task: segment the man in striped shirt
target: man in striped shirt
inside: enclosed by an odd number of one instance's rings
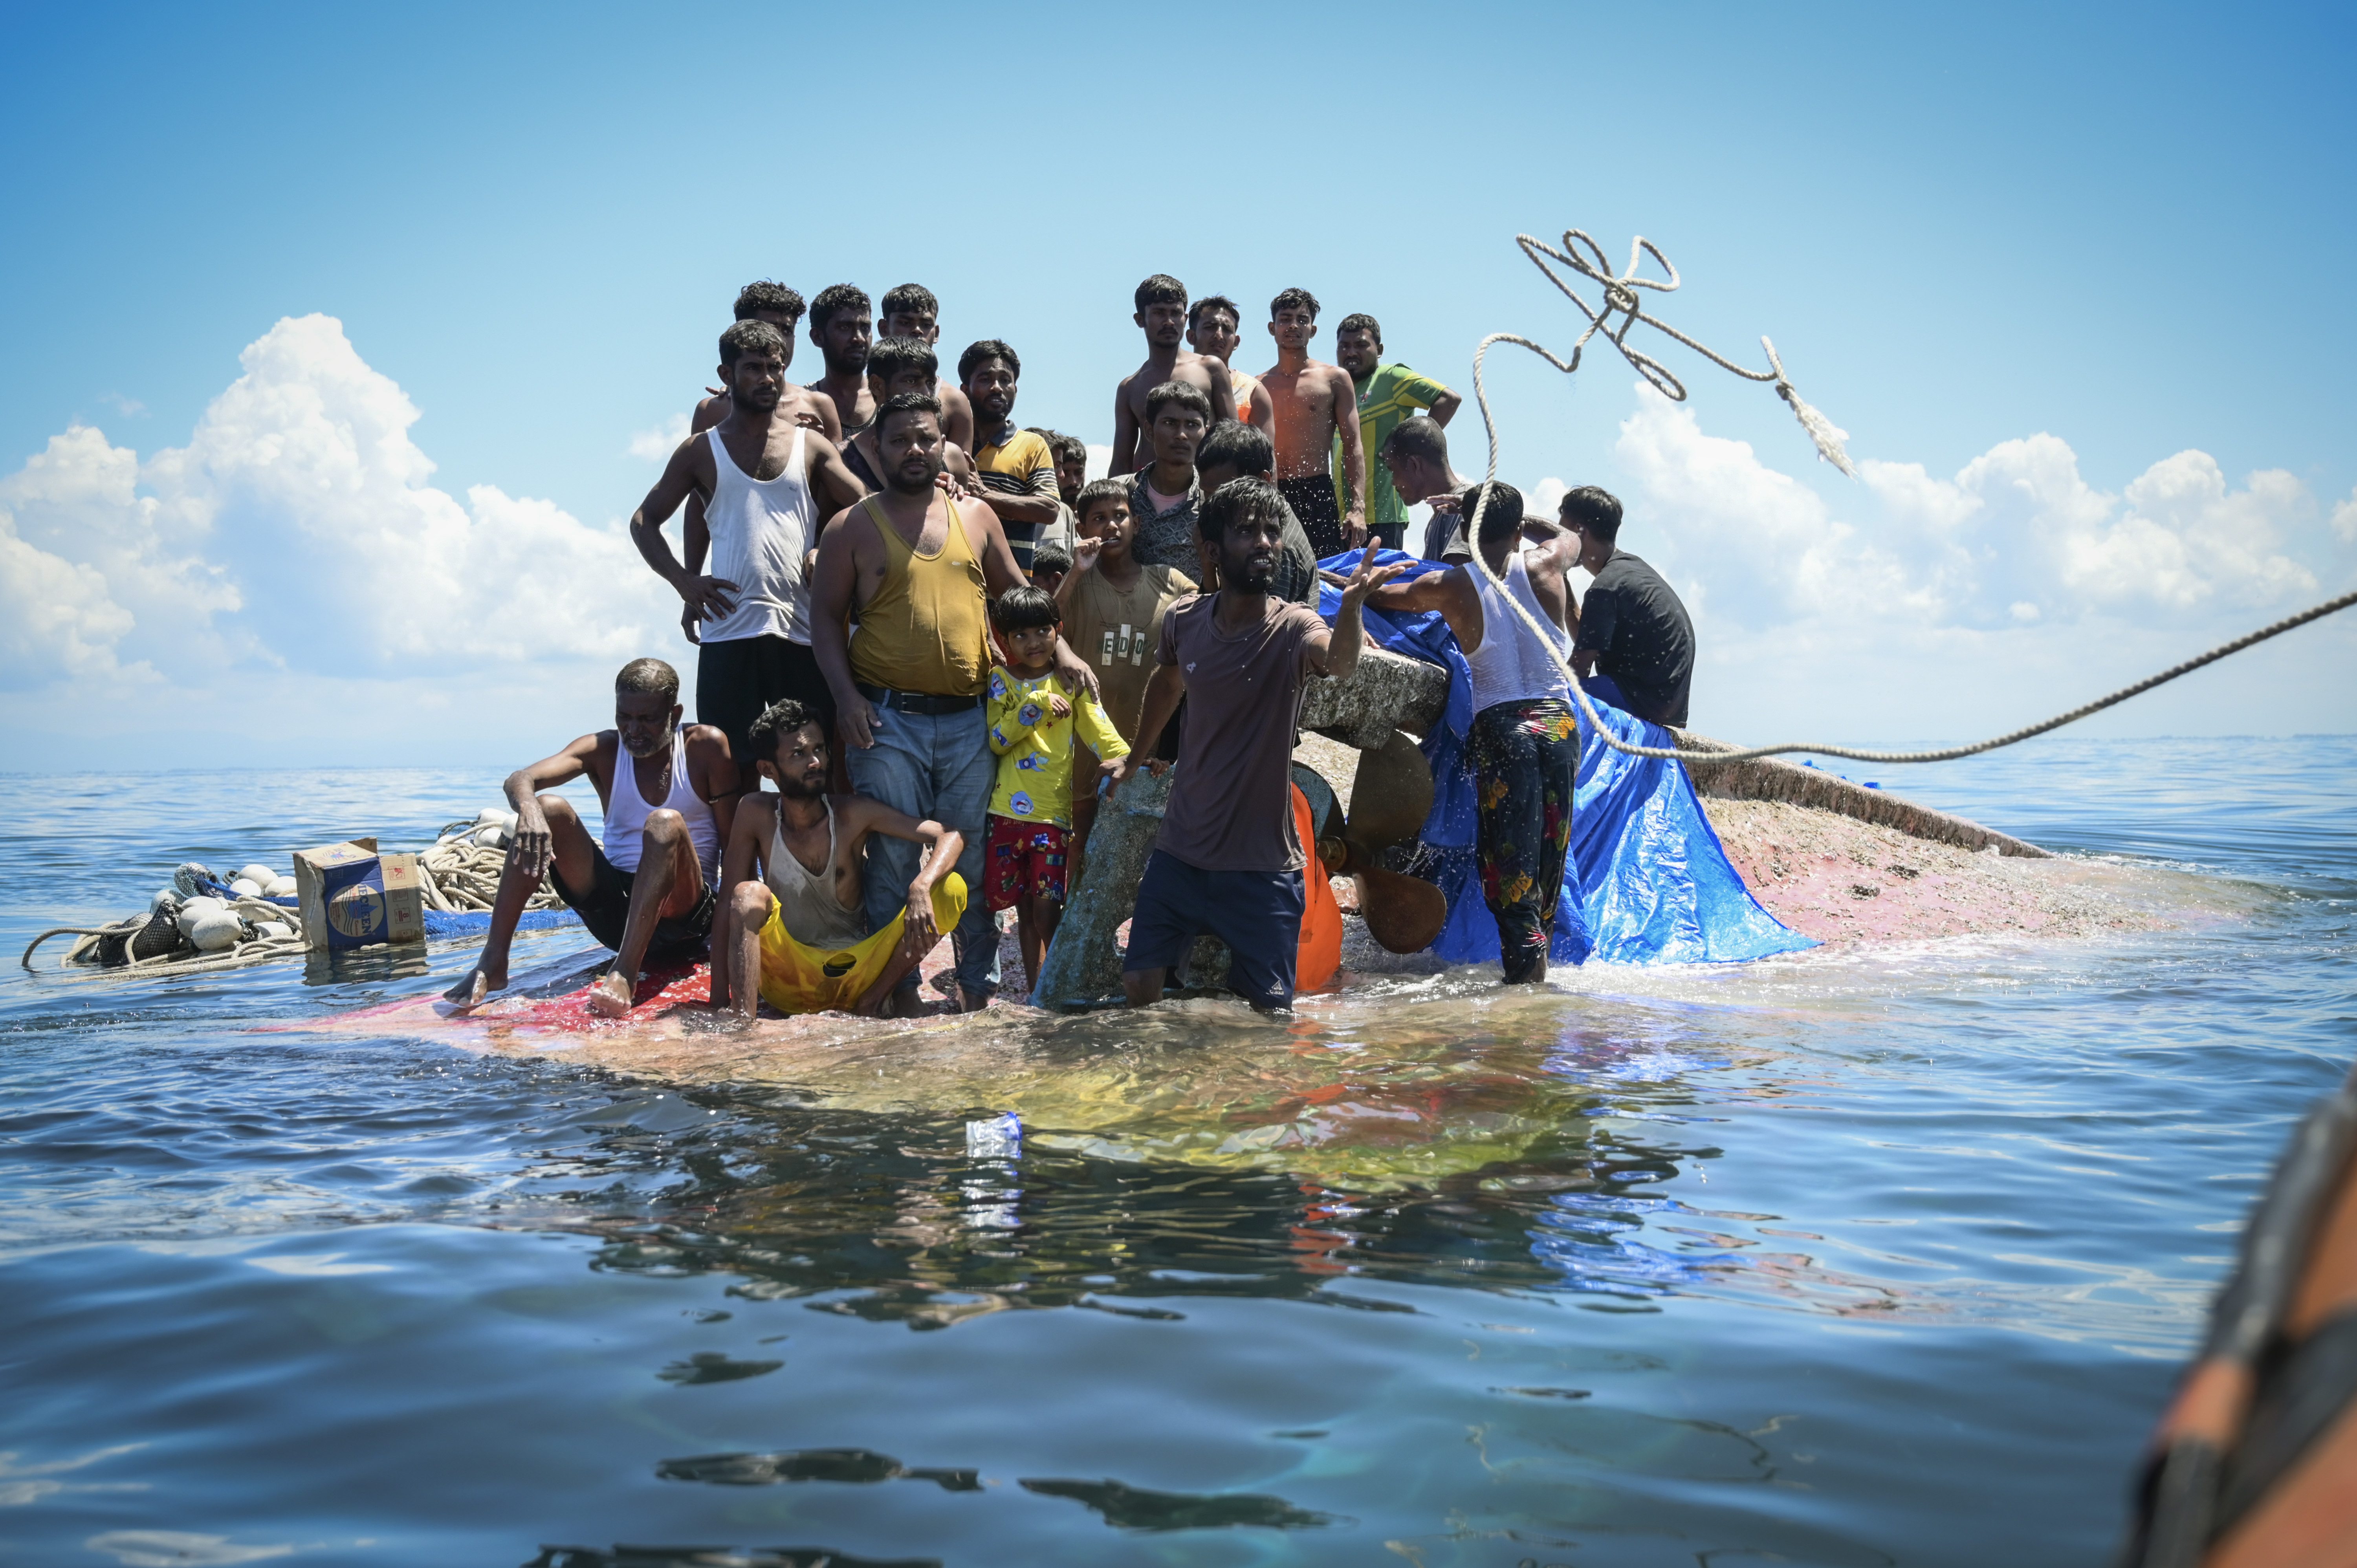
[[[1047,442],[1034,432],[1016,427],[1013,418],[1020,361],[1012,347],[999,339],[985,339],[970,345],[959,358],[960,379],[974,410],[976,446],[972,454],[984,489],[984,499],[999,518],[1018,565],[1028,575],[1035,545],[1043,529],[1055,523],[1060,514],[1055,457]]]

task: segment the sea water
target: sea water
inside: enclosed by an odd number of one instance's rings
[[[1979,939],[1818,950],[1749,967],[1568,972],[1543,992],[1503,993],[1482,970],[1374,978],[1274,1021],[1218,1002],[1061,1020],[1010,1010],[929,1028],[850,1024],[759,1052],[686,1039],[647,1050],[455,1042],[431,1028],[285,1031],[449,983],[473,951],[454,942],[172,981],[111,982],[9,971],[0,999],[0,1562],[70,1564],[1259,1563],[2091,1563],[2115,1542],[2136,1454],[2179,1370],[2290,1122],[2349,1067],[2357,738],[2049,742],[1936,769],[1824,765],[2069,853],[2122,862],[2154,929],[2088,941]],[[0,936],[12,955],[39,929],[128,913],[184,859],[239,865],[360,832],[411,848],[497,798],[490,773],[382,772],[12,778],[0,856]],[[577,961],[577,932],[522,938],[517,967]]]

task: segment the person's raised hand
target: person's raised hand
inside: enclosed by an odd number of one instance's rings
[[[1369,593],[1399,576],[1407,569],[1407,563],[1398,562],[1377,565],[1377,551],[1370,549],[1364,552],[1356,570],[1344,588],[1343,600],[1345,608],[1355,609],[1363,603]]]
[[[1103,540],[1082,537],[1075,539],[1072,550],[1073,562],[1072,574],[1077,575],[1087,572],[1095,565],[1102,553]]]

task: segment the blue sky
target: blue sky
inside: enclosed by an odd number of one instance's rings
[[[13,7],[1,16],[0,189],[13,242],[0,252],[0,588],[11,629],[0,714],[59,766],[112,765],[209,744],[262,762],[521,761],[593,725],[617,650],[682,652],[666,593],[615,535],[656,470],[640,450],[694,402],[740,283],[924,282],[943,297],[945,344],[1004,336],[1025,356],[1019,417],[1107,441],[1112,384],[1140,355],[1128,293],[1153,270],[1258,304],[1288,284],[1383,319],[1391,353],[1463,388],[1475,340],[1501,328],[1566,345],[1579,324],[1511,242],[1577,224],[1618,259],[1641,231],[1684,274],[1665,317],[1747,362],[1770,333],[1803,392],[1846,431],[1867,479],[1834,475],[1769,392],[1662,349],[1694,393],[1675,409],[1640,396],[1617,360],[1592,356],[1575,381],[1493,355],[1507,478],[1607,483],[1630,503],[1626,545],[1668,569],[1705,628],[1695,725],[1730,738],[1953,739],[2027,720],[2346,586],[2357,573],[2357,456],[2351,451],[2352,24],[2329,9],[1467,5],[1154,7],[308,8]],[[2356,627],[2309,629],[2101,721],[2110,734],[2357,729]],[[1481,459],[1471,411],[1456,428],[1459,468]]]

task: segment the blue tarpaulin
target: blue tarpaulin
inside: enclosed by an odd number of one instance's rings
[[[466,911],[449,912],[429,909],[424,912],[425,933],[430,939],[483,936],[489,930],[490,917],[489,911]],[[521,930],[550,929],[578,921],[570,909],[527,910],[519,915],[517,929]]]
[[[1568,865],[1550,950],[1555,961],[1645,963],[1743,961],[1816,945],[1783,926],[1755,901],[1723,850],[1683,767],[1669,759],[1631,757],[1601,743],[1584,715]],[[1451,674],[1444,721],[1422,743],[1436,782],[1434,805],[1421,833],[1432,875],[1449,898],[1449,918],[1432,950],[1449,962],[1497,962],[1497,927],[1482,899],[1475,850],[1477,832],[1474,784],[1465,742],[1473,718],[1469,669],[1443,618],[1436,613],[1394,615],[1370,609],[1363,618],[1369,639],[1387,650],[1440,664]],[[1674,744],[1669,731],[1595,700],[1598,715],[1624,743],[1662,746]],[[1395,551],[1381,551],[1377,563],[1405,562],[1416,570],[1447,569]],[[1320,563],[1343,575],[1356,569],[1360,557],[1355,550]],[[1329,621],[1340,607],[1340,589],[1325,585],[1318,607]]]

